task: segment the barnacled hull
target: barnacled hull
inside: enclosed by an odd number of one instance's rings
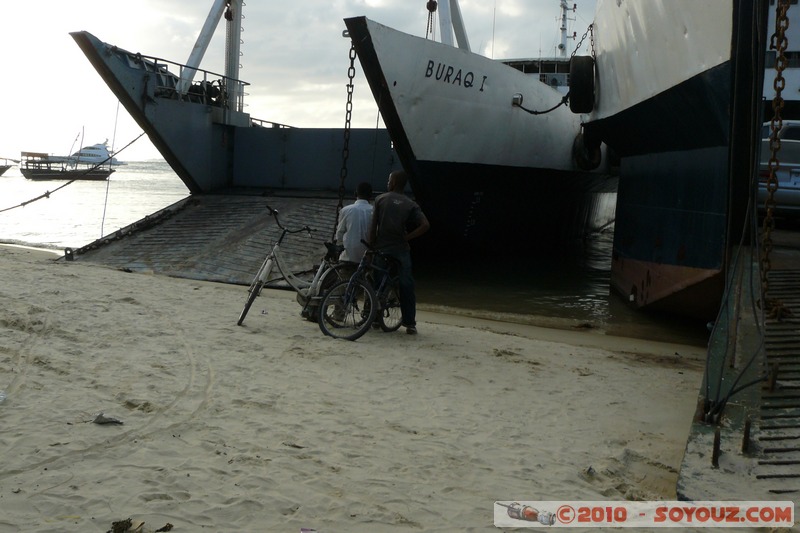
[[[763,46],[752,4],[738,0],[716,0],[702,3],[691,0],[636,0],[621,3],[602,0],[598,2],[593,36],[597,55],[595,108],[586,125],[587,134],[603,140],[621,159],[611,277],[612,287],[635,307],[667,310],[709,319],[715,318],[725,286],[725,274],[731,249],[744,235],[754,160],[754,141],[760,120],[760,94],[757,81],[763,76]]]
[[[564,96],[544,83],[502,63],[453,47],[399,32],[361,16],[344,20],[379,109],[404,168],[409,172],[413,193],[430,220],[437,249],[460,252],[534,256],[549,252],[553,246],[607,224],[613,217],[613,209],[598,210],[598,193],[614,194],[616,182],[603,161],[597,171],[582,170],[573,158],[573,145],[580,130],[580,118],[564,106],[557,107]],[[521,96],[523,106],[533,110],[557,109],[542,115],[532,115],[512,104],[515,95]]]

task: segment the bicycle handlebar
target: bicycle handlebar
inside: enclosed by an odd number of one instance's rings
[[[278,216],[279,214],[277,210],[268,205],[265,205],[269,213],[275,220],[277,225],[283,232],[291,234],[298,233],[306,231],[309,235],[316,230],[306,225],[301,228],[294,230],[290,230],[284,227],[281,223]]]
[[[384,252],[378,249],[373,245],[361,238],[361,243],[367,248],[367,252],[370,253],[375,254],[382,257],[386,257],[392,260],[397,261],[394,257],[388,255]],[[366,257],[367,253],[363,256]]]

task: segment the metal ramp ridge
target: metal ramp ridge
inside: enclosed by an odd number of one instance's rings
[[[768,279],[767,297],[780,302],[786,311],[780,317],[762,316],[762,292],[760,258],[755,247],[748,246],[734,255],[738,262],[730,269],[730,297],[725,299],[709,342],[707,365],[676,486],[677,499],[686,501],[725,500],[797,501],[800,494],[800,232],[780,231],[775,234]]]
[[[763,390],[759,416],[759,425],[756,438],[757,446],[760,451],[754,476],[773,494],[800,494],[800,270],[771,270],[768,276],[770,297],[780,301],[791,310],[791,315],[780,318],[767,318],[765,328],[765,371],[769,378]]]
[[[281,224],[290,228],[309,226],[315,230],[311,235],[301,233],[287,237],[282,246],[286,262],[293,272],[311,271],[325,253],[324,241],[331,239],[338,201],[337,197],[275,197],[214,194],[210,195],[195,195],[116,232],[76,250],[67,260],[92,262],[123,270],[159,273],[176,277],[248,285],[281,232],[266,209],[267,204],[280,213]]]

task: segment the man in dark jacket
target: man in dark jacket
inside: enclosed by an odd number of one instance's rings
[[[388,180],[388,192],[375,198],[370,236],[370,243],[380,251],[396,259],[399,264],[399,295],[403,326],[408,334],[416,334],[416,300],[410,252],[409,241],[425,233],[430,227],[430,223],[418,205],[403,193],[408,180],[406,171],[399,170],[391,173]]]

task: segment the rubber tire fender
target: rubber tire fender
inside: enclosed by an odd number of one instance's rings
[[[572,112],[577,114],[593,112],[595,94],[594,65],[594,59],[590,56],[573,56],[570,60],[569,99],[569,105]]]

